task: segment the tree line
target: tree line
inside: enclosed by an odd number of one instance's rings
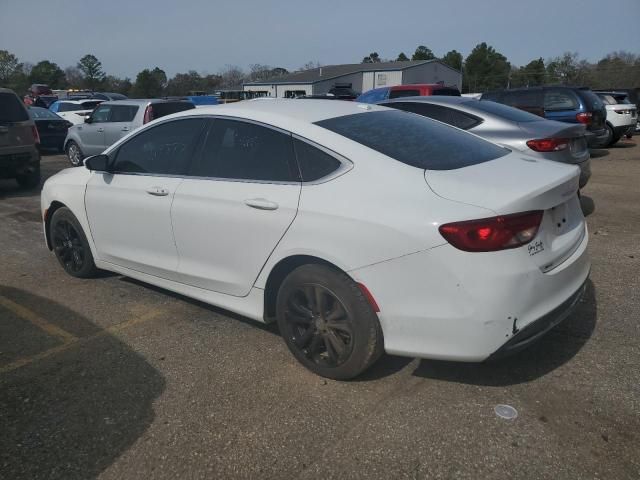
[[[463,83],[462,88],[464,92],[483,92],[494,89],[534,86],[549,84],[567,84],[585,86],[593,88],[640,88],[640,55],[622,51],[612,52],[593,64],[581,58],[574,52],[567,52],[562,55],[545,60],[541,57],[532,60],[523,66],[516,66],[510,63],[507,58],[493,47],[483,42],[474,47],[465,59],[459,51],[451,50],[438,59],[431,49],[423,45],[418,46],[410,59],[403,51],[393,60],[382,59],[377,52],[373,52],[363,58],[362,63],[371,63],[392,61],[396,62],[437,59],[455,69],[463,72]]]
[[[562,55],[545,60],[541,57],[532,60],[524,66],[514,66],[507,58],[493,47],[483,42],[474,47],[465,59],[459,51],[451,50],[438,58],[429,47],[422,45],[418,46],[410,58],[402,51],[394,60],[382,59],[376,51],[362,58],[362,63],[397,62],[438,59],[450,67],[463,72],[462,92],[483,92],[491,89],[552,84],[584,85],[593,88],[640,88],[640,55],[622,51],[613,52],[594,63],[579,58],[577,53],[567,52]],[[164,70],[157,66],[141,70],[134,79],[107,74],[98,58],[91,54],[84,55],[75,66],[69,66],[63,69],[54,62],[43,60],[35,64],[20,61],[16,56],[6,50],[0,50],[0,86],[8,87],[21,94],[25,93],[32,83],[44,83],[55,89],[85,89],[121,93],[134,98],[147,98],[185,95],[192,91],[211,92],[218,89],[239,88],[244,82],[263,81],[289,73],[288,69],[261,64],[251,64],[247,70],[235,65],[228,65],[216,74],[199,73],[195,70],[177,74],[169,78]],[[295,71],[301,71],[320,67],[321,63],[310,61]]]

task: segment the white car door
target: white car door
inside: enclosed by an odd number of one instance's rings
[[[172,212],[174,231],[179,257],[179,281],[205,289],[235,296],[244,296],[249,293],[262,267],[296,216],[301,187],[290,134],[253,123],[235,120],[215,119],[211,123],[200,153],[193,162],[190,174],[178,187],[173,201]]]
[[[164,122],[140,132],[122,145],[112,155],[112,173],[94,172],[87,185],[85,204],[91,232],[100,260],[148,274],[168,279],[175,277],[178,260],[171,221],[170,209],[174,194],[188,168],[194,149],[206,120],[189,118]]]

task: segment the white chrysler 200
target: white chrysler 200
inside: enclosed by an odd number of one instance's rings
[[[347,380],[366,370],[384,351],[400,355],[474,362],[516,351],[534,341],[568,315],[581,297],[590,269],[587,228],[577,196],[579,168],[523,156],[452,127],[415,114],[352,102],[307,100],[257,100],[178,113],[150,123],[85,162],[86,167],[64,170],[46,181],[41,197],[46,241],[67,273],[77,277],[90,277],[99,269],[113,271],[233,311],[261,322],[277,321],[288,348],[303,365],[322,376]]]

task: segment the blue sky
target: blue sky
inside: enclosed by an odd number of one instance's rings
[[[454,48],[466,56],[477,43],[484,41],[493,46],[517,66],[540,56],[548,58],[570,50],[589,60],[597,60],[609,52],[622,49],[640,54],[640,0],[515,0],[391,1],[366,0],[307,2],[303,0],[262,1],[150,0],[0,0],[0,49],[10,50],[23,61],[51,60],[63,67],[74,65],[83,54],[93,53],[100,59],[107,74],[133,77],[143,68],[158,66],[171,75],[191,69],[213,74],[229,63],[245,68],[254,62],[295,69],[310,61],[318,61],[323,64],[358,63],[368,52],[377,51],[381,57],[393,59],[403,50],[409,57],[417,45],[425,44],[438,56]]]

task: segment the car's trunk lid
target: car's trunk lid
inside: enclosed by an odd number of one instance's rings
[[[585,224],[578,197],[579,168],[550,161],[533,159],[514,153],[488,162],[454,170],[425,170],[425,179],[430,188],[438,195],[444,198],[489,209],[500,215],[537,210],[544,211],[543,219],[538,233],[534,240],[524,247],[524,250],[543,271],[551,270],[561,263],[573,253],[583,239],[585,232]]]
[[[531,122],[522,122],[518,123],[519,128],[525,135],[528,140],[549,138],[564,139],[569,139],[569,149],[572,157],[577,161],[583,161],[588,149],[585,135],[586,129],[585,125],[579,124],[569,124],[562,122],[546,120]]]

